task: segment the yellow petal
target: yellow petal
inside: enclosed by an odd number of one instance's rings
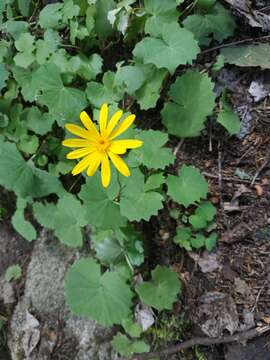
[[[107,104],[103,104],[100,110],[99,121],[99,126],[101,135],[104,135],[106,131],[108,115],[108,106]]]
[[[109,148],[109,152],[110,151],[116,154],[124,154],[128,151],[127,150],[126,148],[113,143],[112,143]]]
[[[112,142],[109,149],[110,151],[116,154],[122,154],[126,153],[127,149],[137,148],[143,145],[143,142],[140,140],[135,140],[129,139],[131,140],[117,140]]]
[[[136,117],[135,115],[131,115],[122,121],[122,123],[114,130],[113,130],[110,136],[110,139],[114,139],[116,137],[120,135],[130,127],[134,121]]]
[[[73,168],[72,173],[74,175],[76,175],[84,171],[90,164],[92,158],[92,154],[89,155],[84,158]]]
[[[84,111],[80,113],[80,119],[83,124],[87,130],[88,129],[91,133],[92,136],[92,133],[94,137],[98,137],[99,135],[98,131],[95,125],[88,114],[87,115],[86,111]]]
[[[94,147],[90,147],[78,149],[70,152],[66,155],[67,160],[68,159],[75,159],[83,157],[90,154],[91,153],[95,151],[95,147],[93,146]]]
[[[113,164],[118,171],[123,175],[127,177],[130,176],[130,171],[128,167],[124,161],[123,161],[121,157],[111,152],[109,152],[109,156]]]
[[[90,164],[87,170],[87,175],[90,176],[94,175],[94,174],[98,168],[101,162],[101,157],[99,153],[97,152],[96,152],[91,155],[93,155],[93,159],[92,159]]]
[[[80,147],[86,147],[90,145],[90,144],[89,140],[81,139],[67,139],[62,142],[63,147],[64,146],[69,147],[75,147],[73,148]]]
[[[84,129],[79,126],[72,124],[66,124],[65,126],[68,131],[80,137],[87,139],[93,139],[93,137],[90,132]]]
[[[110,162],[109,164],[108,154],[107,156],[106,152],[101,161],[101,178],[103,187],[107,188],[109,184],[111,179]]]
[[[114,113],[114,114],[110,120],[107,127],[106,134],[108,137],[112,131],[119,121],[123,114],[123,111],[122,110],[118,110],[118,111]]]
[[[116,140],[112,142],[111,147],[112,145],[117,147],[117,146],[126,148],[127,149],[132,149],[140,147],[143,145],[143,141],[135,139],[136,140],[130,139],[126,140]]]

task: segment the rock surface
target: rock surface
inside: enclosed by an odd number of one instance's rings
[[[204,294],[199,300],[198,311],[195,316],[195,320],[200,327],[203,333],[210,337],[221,337],[227,330],[232,334],[238,329],[239,323],[239,319],[238,314],[235,303],[230,295],[215,291],[211,291]]]
[[[24,262],[27,257],[31,253],[32,243],[30,243],[25,240],[19,235],[9,226],[0,220],[0,276],[5,274],[6,269],[11,265],[13,265],[19,262]]]
[[[115,360],[120,358],[112,350],[110,346],[111,330],[97,325],[95,321],[74,316],[70,312],[66,304],[64,292],[64,279],[67,268],[80,256],[79,251],[62,246],[50,233],[43,231],[35,245],[27,271],[24,294],[17,304],[11,319],[8,337],[8,343],[11,354],[12,360],[42,360],[63,358],[73,360]]]
[[[225,360],[270,360],[270,355],[268,341],[269,343],[269,336],[265,336],[267,337],[263,337],[255,339],[249,342],[245,345],[241,344],[230,344],[226,346],[225,356]]]

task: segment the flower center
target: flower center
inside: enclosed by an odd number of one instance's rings
[[[102,137],[98,139],[97,143],[97,147],[99,151],[106,151],[107,149],[110,145],[110,140],[109,142],[106,138],[102,138]]]

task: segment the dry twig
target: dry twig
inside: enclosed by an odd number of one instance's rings
[[[250,180],[240,179],[239,177],[239,179],[232,177],[224,177],[223,175],[222,180],[224,181],[240,183],[243,183],[250,184]],[[213,179],[219,179],[219,176],[214,174],[212,174],[208,172],[203,171],[202,174],[207,177]],[[257,184],[259,179],[257,177],[257,181],[255,181]]]
[[[176,345],[163,349],[157,351],[135,355],[132,360],[144,360],[151,359],[157,357],[163,357],[168,360],[168,356],[179,352],[185,349],[187,349],[197,345],[208,346],[219,344],[224,344],[234,342],[243,342],[252,339],[261,335],[266,332],[270,331],[270,326],[261,326],[263,327],[258,327],[242,332],[232,335],[230,335],[218,338],[198,337],[193,338]]]
[[[269,152],[265,161],[264,162],[257,171],[254,176],[252,180],[250,185],[253,186],[256,180],[266,166],[268,166],[268,165],[270,161],[270,152]]]

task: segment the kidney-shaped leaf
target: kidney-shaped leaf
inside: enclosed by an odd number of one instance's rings
[[[147,37],[137,44],[133,52],[134,56],[143,61],[144,64],[153,64],[158,68],[167,68],[172,75],[179,65],[191,64],[196,57],[200,49],[199,48],[196,40],[191,32],[181,27],[176,23],[171,24],[164,24],[162,31],[162,39],[160,38]]]
[[[4,186],[6,189],[14,191],[15,193],[24,198],[28,196],[35,197],[40,197],[45,196],[51,193],[58,193],[62,190],[62,186],[59,180],[52,174],[40,169],[36,168],[34,164],[31,160],[25,161],[14,143],[6,142],[0,140],[0,185]]]
[[[117,272],[107,271],[101,275],[101,270],[100,265],[96,263],[93,259],[85,259],[80,260],[71,266],[66,277],[65,286],[68,302],[73,313],[94,319],[100,324],[108,326],[115,324],[120,324],[123,318],[127,317],[129,313],[133,294],[128,286],[123,279]]]
[[[143,282],[136,287],[136,291],[139,295],[142,301],[146,304],[153,307],[158,310],[168,309],[172,309],[172,305],[176,300],[176,298],[179,293],[181,289],[181,284],[175,272],[169,268],[162,266],[158,265],[152,272],[152,282]]]
[[[169,175],[167,180],[168,190],[168,195],[172,197],[173,200],[186,207],[190,205],[200,201],[202,199],[206,198],[208,191],[208,184],[204,177],[203,177],[198,169],[192,166],[183,165],[179,172],[179,176]]]
[[[162,120],[167,129],[170,134],[180,137],[191,137],[198,136],[200,132],[204,127],[204,123],[207,116],[211,114],[215,105],[215,95],[213,90],[214,85],[206,74],[202,74],[196,71],[187,71],[185,74],[177,78],[175,82],[171,87],[169,93],[172,101],[166,103],[162,112]]]

